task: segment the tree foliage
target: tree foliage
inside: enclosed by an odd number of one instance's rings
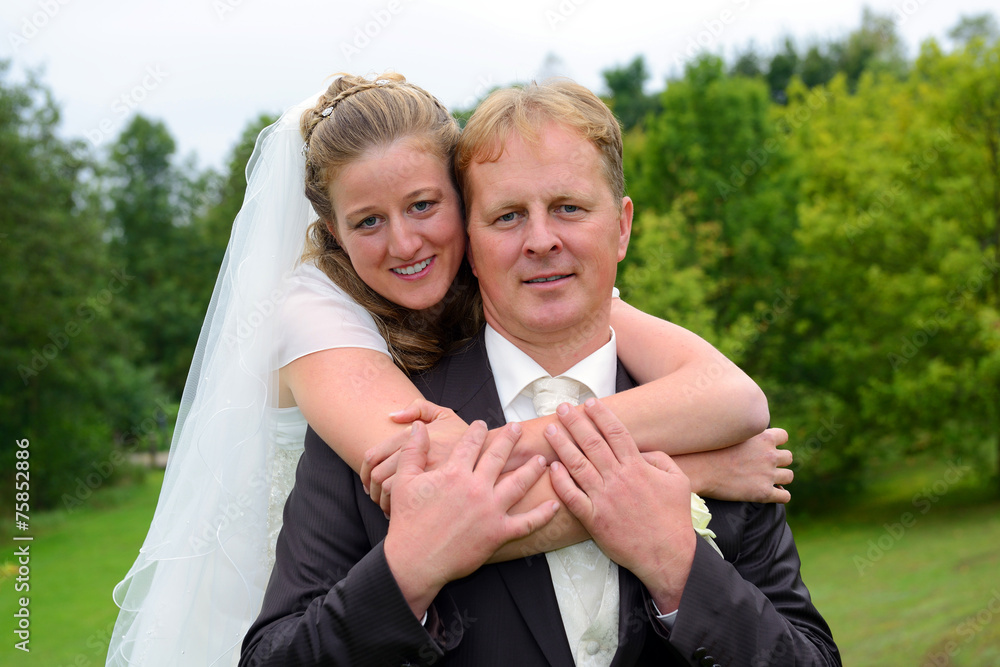
[[[0,211],[0,303],[8,315],[0,325],[0,358],[5,369],[0,396],[5,438],[0,451],[11,455],[17,439],[30,441],[33,507],[60,506],[70,510],[87,500],[96,488],[132,470],[129,454],[169,443],[169,429],[206,308],[245,188],[244,170],[258,132],[271,120],[263,115],[251,124],[234,150],[226,177],[198,170],[192,160],[178,164],[173,139],[164,124],[136,115],[104,157],[89,153],[84,142],[61,140],[56,134],[60,116],[46,88],[34,77],[21,84],[9,80],[9,65],[0,62],[0,189],[5,195]],[[12,477],[1,484],[9,490]]]
[[[136,404],[154,405],[157,397],[150,368],[131,363],[135,344],[118,317],[133,281],[125,266],[116,263],[104,239],[106,228],[87,184],[93,179],[93,167],[79,142],[65,142],[54,134],[60,116],[47,91],[33,78],[23,85],[8,80],[8,66],[0,67],[0,190],[5,194],[0,213],[0,303],[5,316],[0,327],[0,355],[4,370],[0,399],[5,431],[0,455],[11,461],[15,439],[30,440],[33,507],[53,505],[69,490],[72,496],[85,495],[121,471],[123,459],[113,456],[115,437],[128,432],[137,418]],[[4,489],[14,480],[5,476]]]
[[[657,113],[626,139],[627,182],[638,211],[630,251],[619,276],[624,295],[633,304],[699,331],[757,378],[770,396],[773,423],[786,427],[804,480],[798,498],[862,485],[872,461],[922,454],[971,462],[982,477],[996,476],[1000,454],[1000,49],[981,21],[963,29],[967,38],[951,53],[928,41],[914,63],[902,63],[891,28],[866,15],[866,25],[839,44],[810,50],[814,71],[796,63],[780,104],[772,103],[776,80],[748,77],[760,60],[749,50],[726,75],[719,58],[704,56],[689,64],[682,80],[668,81]],[[784,63],[793,63],[794,46],[787,42]]]
[[[683,80],[670,82],[660,99],[663,112],[651,118],[636,154],[630,160],[629,191],[639,210],[671,211],[682,200],[688,223],[687,234],[693,239],[704,235],[709,227],[717,240],[710,252],[700,254],[698,242],[686,245],[684,261],[700,265],[713,284],[707,297],[723,329],[732,326],[743,314],[755,312],[759,304],[772,301],[786,263],[794,211],[786,178],[784,150],[772,118],[767,88],[761,81],[727,76],[721,59],[706,55],[688,66]]]
[[[641,126],[646,116],[656,111],[658,107],[657,97],[646,94],[644,87],[650,76],[643,57],[637,56],[627,65],[604,70],[602,74],[606,86],[610,93],[609,105],[621,122],[625,131]]]
[[[951,32],[951,52],[929,40],[912,63],[905,60],[893,20],[866,11],[859,28],[841,39],[800,47],[789,37],[770,57],[748,46],[729,67],[717,56],[701,55],[659,92],[647,93],[649,73],[642,58],[603,71],[609,101],[625,128],[626,181],[637,210],[630,250],[618,274],[623,296],[635,306],[685,325],[710,340],[757,379],[770,398],[772,422],[789,430],[798,468],[796,500],[861,487],[873,462],[925,454],[967,462],[984,477],[1000,467],[1000,42],[991,16],[964,18]],[[7,456],[18,438],[31,441],[32,502],[70,507],[125,469],[128,452],[167,440],[160,427],[178,401],[205,311],[245,188],[244,169],[260,129],[272,119],[262,116],[247,127],[222,175],[177,157],[175,142],[163,122],[135,115],[105,155],[89,153],[84,143],[57,137],[58,110],[37,78],[16,84],[0,66],[0,306],[0,357],[6,370],[0,395]]]

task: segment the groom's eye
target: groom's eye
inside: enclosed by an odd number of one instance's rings
[[[513,222],[516,218],[517,213],[511,212],[503,215],[498,218],[498,222]]]

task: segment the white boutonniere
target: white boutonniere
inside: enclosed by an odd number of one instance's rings
[[[711,519],[711,514],[706,504],[702,498],[693,492],[691,494],[691,513],[693,526],[697,534],[708,542],[721,557],[723,554],[713,539],[717,536],[708,526]]]

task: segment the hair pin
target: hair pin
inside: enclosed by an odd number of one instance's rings
[[[321,116],[323,117],[327,117],[331,115],[333,111],[333,106],[330,106],[325,109],[321,112]]]

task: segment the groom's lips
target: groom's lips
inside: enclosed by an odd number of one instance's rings
[[[526,280],[523,283],[535,286],[546,286],[550,285],[554,286],[562,283],[573,276],[575,274],[569,273],[554,273],[537,276]]]

